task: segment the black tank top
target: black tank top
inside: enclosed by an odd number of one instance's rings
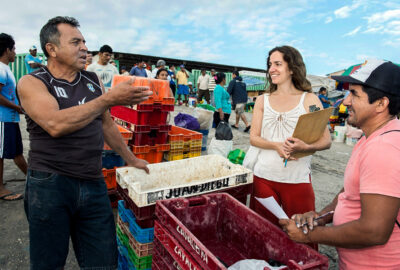
[[[102,178],[102,150],[104,145],[104,141],[101,115],[83,128],[74,132],[58,138],[53,138],[26,114],[27,125],[30,141],[30,148],[28,161],[28,165],[30,169],[56,173],[76,178],[87,179]],[[79,106],[100,96],[102,93],[98,78],[94,72],[80,71],[72,83],[62,79],[56,79],[49,71],[46,66],[30,73],[31,75],[40,80],[46,85],[49,92],[57,101],[61,110],[75,106]]]

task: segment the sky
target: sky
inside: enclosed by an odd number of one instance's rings
[[[322,75],[344,69],[354,64],[362,63],[365,59],[372,58],[384,59],[399,63],[400,41],[400,0],[383,1],[379,0],[245,0],[238,1],[222,0],[215,1],[163,0],[115,0],[111,1],[97,0],[42,0],[32,1],[14,0],[3,3],[0,13],[1,32],[11,34],[16,41],[16,53],[24,53],[34,44],[40,47],[39,34],[41,27],[51,18],[59,15],[75,17],[80,23],[80,29],[86,40],[89,50],[97,50],[104,44],[110,45],[114,51],[149,55],[255,68],[265,69],[268,51],[277,46],[289,45],[298,49],[303,57],[309,74]]]

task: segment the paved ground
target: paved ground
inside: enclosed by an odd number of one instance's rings
[[[28,226],[23,208],[23,201],[8,202],[0,201],[0,270],[12,270],[29,269],[29,253]],[[331,149],[315,154],[312,163],[312,174],[313,184],[316,195],[316,201],[317,209],[320,209],[328,203],[337,193],[342,188],[343,174],[348,159],[353,148],[342,143],[333,143]],[[23,174],[17,171],[16,167],[11,161],[5,161],[5,180],[9,189],[13,191],[23,192],[25,183]],[[233,130],[234,138],[234,149],[239,148],[247,151],[249,143],[249,135],[243,132],[244,126],[240,126],[240,130]],[[330,258],[330,269],[337,269],[337,255],[334,248],[324,246],[320,246],[320,252],[326,255]],[[26,124],[24,120],[21,123],[21,129],[23,137],[25,150],[24,151],[26,158],[29,146],[28,137],[26,130]],[[65,269],[79,269],[75,260],[72,249],[70,250]],[[184,107],[176,107],[175,111],[171,118],[171,124],[173,121],[173,116],[180,112],[192,113],[192,109]],[[208,144],[214,135],[214,131],[210,131]],[[247,114],[248,119],[251,119],[251,114]],[[233,116],[229,121],[233,124]]]

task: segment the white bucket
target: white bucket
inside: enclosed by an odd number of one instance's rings
[[[358,139],[359,138],[354,138],[347,136],[346,137],[346,144],[352,146],[353,146],[357,143]]]
[[[334,132],[333,141],[338,142],[343,142],[345,141],[345,137],[346,127],[344,126],[335,126],[334,128]]]

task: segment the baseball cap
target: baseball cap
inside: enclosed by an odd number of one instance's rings
[[[167,63],[163,60],[161,59],[157,61],[156,65],[157,67],[161,66],[165,66],[166,64]]]
[[[339,82],[348,83],[367,86],[372,87],[385,93],[397,96],[400,96],[400,67],[396,65],[389,61],[372,59],[365,61],[360,67],[354,71],[350,75],[344,76],[332,76],[333,79]]]
[[[182,68],[186,67],[182,64],[182,65],[179,66]]]
[[[34,45],[32,45],[29,50],[37,50],[37,47]]]
[[[188,85],[192,85],[192,82],[188,82]]]

